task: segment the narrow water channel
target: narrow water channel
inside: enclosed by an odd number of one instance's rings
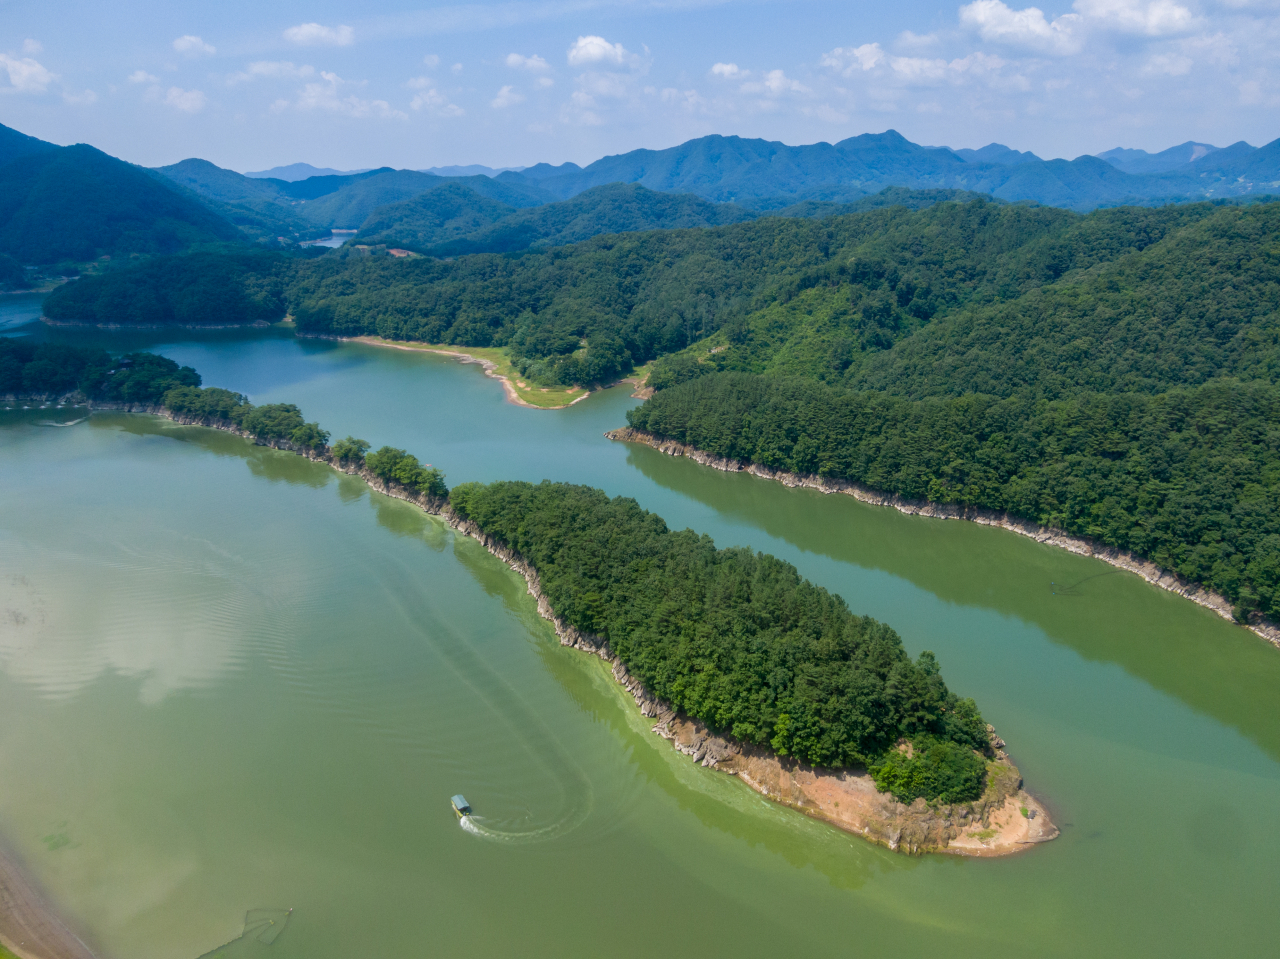
[[[405,447],[445,470],[450,483],[508,478],[571,480],[633,497],[671,523],[784,557],[859,610],[891,623],[912,652],[934,649],[952,688],[974,697],[1005,738],[1031,789],[1050,803],[1064,836],[1023,856],[995,861],[901,857],[769,804],[729,777],[693,766],[655,737],[595,660],[558,646],[514,572],[418,511],[299,458],[141,415],[57,413],[0,414],[0,834],[106,959],[198,956],[240,935],[248,910],[294,910],[282,935],[252,953],[285,957],[704,955],[1204,956],[1265,954],[1275,946],[1274,890],[1280,886],[1280,651],[1198,607],[1110,568],[998,530],[915,517],[701,466],[602,438],[636,401],[615,388],[559,413],[515,408],[480,370],[443,358],[268,334],[38,331],[33,334],[163,352],[259,402],[292,401],[334,433]],[[496,842],[460,829],[447,803],[459,791],[473,803]]]

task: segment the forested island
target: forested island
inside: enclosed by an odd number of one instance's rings
[[[377,488],[420,504],[522,569],[564,642],[608,658],[617,676],[678,747],[706,764],[737,774],[759,791],[876,840],[913,851],[936,848],[986,855],[1057,833],[1028,794],[974,701],[949,691],[933,653],[909,659],[897,634],[885,624],[852,613],[840,598],[802,579],[792,564],[748,549],[722,549],[690,530],[674,531],[631,499],[565,483],[467,483],[450,490],[441,471],[405,451],[348,437],[329,445],[330,435],[291,404],[252,405],[242,394],[202,385],[196,371],[149,352],[113,357],[103,351],[0,338],[0,392],[15,400],[61,401],[160,413],[183,423],[219,428],[359,474]],[[845,810],[821,805],[834,789],[845,799]]]

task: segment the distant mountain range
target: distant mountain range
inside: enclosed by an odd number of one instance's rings
[[[356,170],[342,171],[330,168],[319,168],[307,163],[300,162],[282,166],[278,166],[265,171],[249,172],[242,175],[250,178],[275,179],[292,182],[316,176],[344,176],[365,172],[368,168]]]
[[[1153,156],[1139,151],[1123,151],[1109,160],[1085,155],[1072,160],[1046,160],[996,144],[974,151],[916,145],[892,130],[879,134],[865,134],[832,144],[823,143],[793,147],[778,142],[718,136],[707,136],[663,151],[641,150],[601,159],[581,169],[570,163],[556,169],[543,164],[503,176],[536,180],[540,188],[564,198],[608,182],[632,182],[663,192],[688,192],[716,202],[734,202],[754,209],[773,209],[807,199],[846,202],[890,186],[961,189],[989,194],[1010,201],[1031,201],[1083,211],[1103,206],[1190,201],[1271,192],[1280,189],[1280,140],[1258,149],[1242,143],[1220,150],[1200,144],[1187,144]],[[1145,165],[1145,172],[1129,172],[1123,168]]]
[[[738,137],[706,136],[666,150],[637,150],[586,165],[541,163],[518,171],[475,166],[409,170],[329,171],[299,163],[247,176],[196,158],[154,170],[137,167],[84,145],[59,147],[0,125],[0,252],[29,265],[128,253],[170,252],[210,243],[248,240],[273,245],[317,238],[335,229],[359,231],[358,242],[398,245],[439,256],[482,251],[508,251],[573,242],[603,233],[718,225],[763,215],[820,216],[892,202],[920,204],[984,194],[1009,202],[1031,202],[1083,211],[1103,206],[1217,200],[1237,202],[1280,191],[1280,139],[1258,148],[1242,142],[1223,148],[1190,141],[1157,154],[1117,148],[1099,157],[1045,160],[997,143],[972,151],[915,145],[894,131],[802,146]]]

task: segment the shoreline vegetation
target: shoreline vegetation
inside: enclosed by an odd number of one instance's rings
[[[339,340],[408,351],[426,352],[453,357],[463,363],[480,365],[487,376],[501,381],[509,403],[534,409],[564,409],[587,398],[594,391],[580,387],[542,387],[526,382],[514,367],[503,349],[492,347],[461,347],[450,345],[391,340],[378,336],[366,335],[354,337],[338,337]]]
[[[1076,536],[1059,529],[1050,528],[1011,514],[972,506],[934,503],[928,500],[907,498],[843,479],[788,472],[745,460],[715,455],[672,439],[631,427],[624,427],[604,433],[610,440],[646,445],[667,455],[689,458],[701,465],[725,472],[743,472],[788,486],[815,489],[823,493],[844,493],[870,505],[891,507],[905,514],[940,519],[957,519],[1000,528],[1081,555],[1100,560],[1114,567],[1137,575],[1150,584],[1188,599],[1247,629],[1280,649],[1280,626],[1266,619],[1243,623],[1236,618],[1233,605],[1227,598],[1190,581],[1132,552],[1102,545],[1087,537]]]
[[[648,652],[632,650],[629,668],[607,638],[573,624],[549,599],[539,570],[522,554],[448,498],[460,492],[471,510],[497,487],[543,489],[525,484],[466,485],[449,495],[440,473],[403,451],[386,448],[371,454],[368,443],[348,438],[327,446],[328,435],[290,407],[251,407],[230,391],[181,386],[164,394],[163,402],[91,401],[73,394],[64,401],[93,409],[157,414],[180,424],[230,431],[252,442],[299,455],[363,479],[372,490],[413,503],[479,543],[524,577],[543,617],[552,622],[561,643],[598,656],[611,665],[613,678],[634,698],[643,716],[656,720],[652,730],[701,765],[735,775],[762,796],[889,848],[909,853],[939,852],[986,857],[1012,854],[1059,835],[1045,807],[1023,789],[1021,777],[993,728],[982,722],[973,703],[948,693],[931,654],[923,654],[919,665],[906,658],[896,634],[883,625],[850,614],[839,599],[803,581],[789,564],[751,551],[720,550],[691,532],[669,533],[660,519],[641,511],[640,528],[659,524],[662,539],[683,540],[706,564],[761,564],[784,582],[781,606],[799,603],[787,590],[827,610],[786,635],[761,633],[750,655],[783,655],[799,675],[787,695],[798,717],[775,716],[766,730],[750,721],[734,724],[748,735],[745,739],[719,731],[657,695],[635,675],[638,668],[656,676],[668,667],[695,670],[671,688],[694,704],[693,687],[715,685],[722,707],[742,704],[741,671],[716,673],[712,660],[728,634],[715,632],[717,625],[733,630],[732,610],[696,629],[712,644],[681,666],[682,642],[659,634]],[[860,728],[878,720],[859,719],[857,702],[825,718],[820,713],[838,699],[840,684],[852,682],[866,696],[866,683],[887,682],[884,695],[917,718],[862,737],[869,745],[859,747],[837,728],[841,722]],[[829,665],[807,664],[803,632],[835,628],[824,654]],[[597,499],[610,509],[639,510],[632,501],[609,501],[600,491],[554,483],[542,486]],[[850,660],[829,660],[831,643],[853,643]],[[675,588],[701,581],[691,569],[676,573]],[[805,761],[806,755],[838,758],[831,766]],[[589,591],[585,603],[597,609],[607,600]],[[743,592],[754,596],[760,584],[755,582]],[[594,524],[578,531],[594,537]],[[982,751],[970,749],[969,736]]]

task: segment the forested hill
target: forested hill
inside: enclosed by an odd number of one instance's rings
[[[904,289],[911,273],[870,291],[836,271],[794,287],[731,334],[659,363],[650,382],[664,388],[628,417],[635,427],[715,453],[790,471],[847,479],[907,497],[1004,511],[1144,556],[1231,599],[1240,617],[1280,615],[1280,205],[1269,204],[1246,209],[1195,207],[1131,216],[1125,211],[1094,215],[1074,225],[1079,243],[1029,243],[1016,262],[975,284],[968,299],[913,327]],[[1003,299],[1001,285],[1029,276],[1031,263],[1058,276]],[[934,264],[930,273],[946,277],[947,264]]]
[[[155,179],[145,171],[85,145],[55,147],[27,149],[0,167],[0,251],[25,264],[50,264],[65,260],[87,261],[104,255],[171,254],[199,244],[238,239],[239,233],[232,224],[195,199]]]
[[[398,246],[439,257],[481,252],[507,252],[571,244],[602,234],[711,226],[751,219],[756,215],[732,204],[713,204],[689,194],[659,193],[634,184],[611,184],[587,190],[572,199],[519,210],[477,194],[460,184],[448,184],[412,199],[376,210],[365,222],[356,237],[357,242]]]
[[[247,264],[242,278],[227,272],[227,304],[270,286],[304,332],[508,347],[525,375],[548,384],[609,381],[636,364],[664,355],[651,382],[661,387],[716,370],[811,376],[824,381],[921,395],[978,390],[1002,394],[1034,383],[1045,396],[1080,389],[1156,389],[1220,375],[1269,376],[1277,349],[1268,332],[1276,301],[1274,267],[1280,206],[1124,208],[1089,214],[978,202],[936,204],[920,211],[896,207],[813,220],[770,217],[724,227],[617,234],[543,252],[408,260],[347,249],[315,260]],[[195,261],[181,261],[82,280],[49,296],[45,308],[50,318],[112,323],[155,313],[149,304],[168,301]],[[219,323],[253,322],[261,316],[228,308]]]

